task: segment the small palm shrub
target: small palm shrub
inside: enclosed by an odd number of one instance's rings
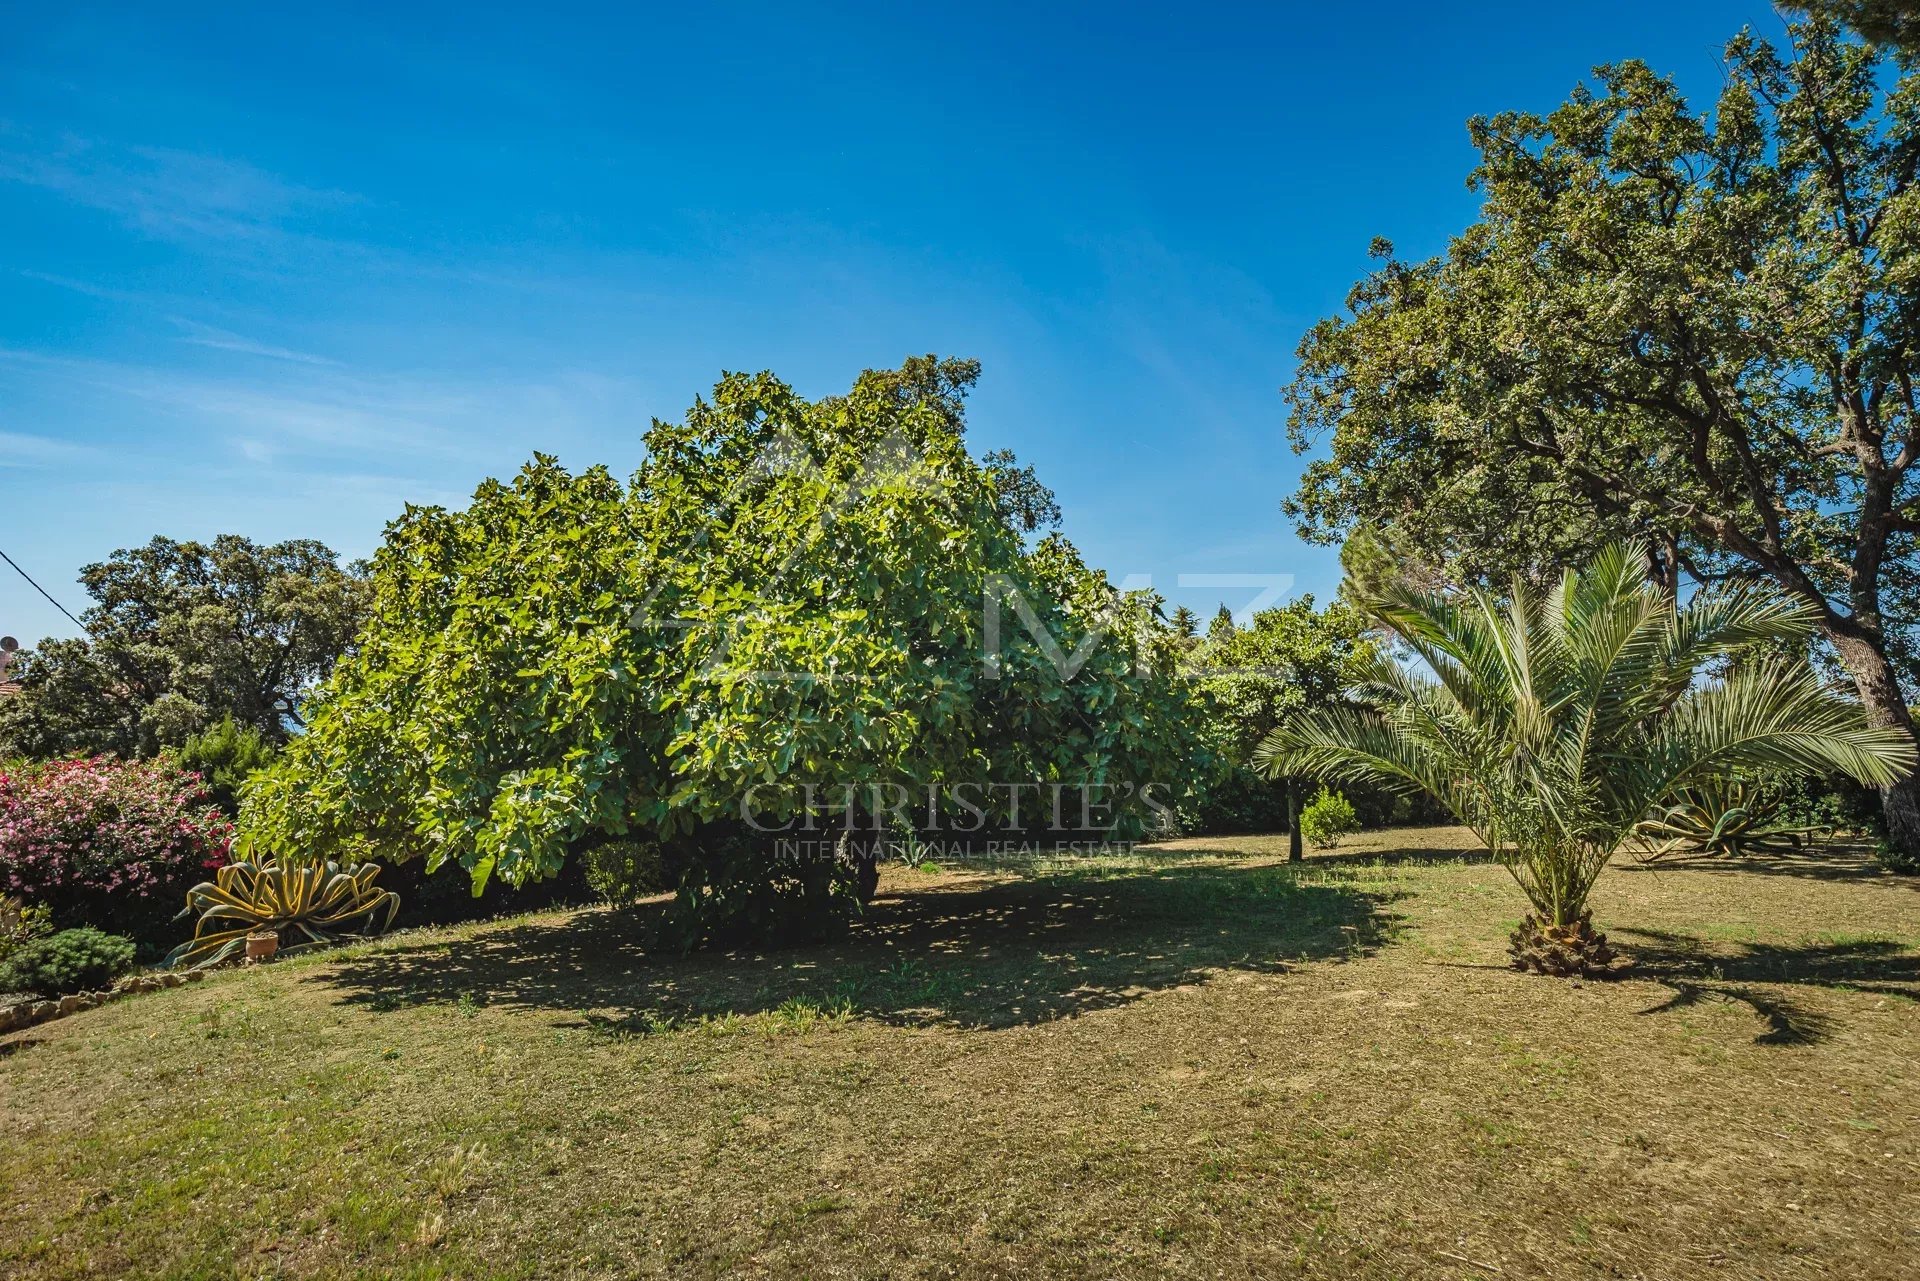
[[[1343,794],[1330,791],[1324,783],[1302,811],[1299,819],[1302,837],[1317,848],[1328,849],[1336,847],[1341,838],[1358,830],[1359,824],[1355,809]]]
[[[1271,774],[1390,780],[1438,796],[1512,874],[1533,908],[1509,942],[1516,967],[1560,975],[1610,972],[1614,954],[1592,925],[1587,900],[1598,875],[1644,820],[1676,794],[1743,771],[1838,772],[1877,786],[1900,780],[1916,765],[1915,741],[1901,729],[1869,727],[1858,703],[1824,686],[1807,665],[1764,655],[1807,644],[1814,622],[1806,607],[1755,585],[1700,591],[1683,606],[1644,579],[1642,548],[1617,544],[1543,594],[1519,582],[1504,599],[1482,589],[1450,597],[1399,586],[1372,598],[1366,608],[1420,659],[1423,670],[1375,655],[1362,696],[1372,707],[1328,709],[1300,716],[1262,743],[1255,761]],[[1721,679],[1703,682],[1697,676],[1711,661],[1740,657]]]
[[[166,966],[195,968],[213,965],[242,954],[248,934],[269,931],[279,934],[279,951],[284,953],[337,944],[353,934],[364,938],[385,932],[399,908],[398,895],[373,885],[381,867],[371,862],[344,869],[334,863],[297,863],[282,861],[232,863],[217,870],[215,879],[189,889],[182,917],[200,913],[193,937],[166,956]]]
[[[100,757],[27,764],[0,770],[0,891],[46,907],[61,924],[90,924],[156,943],[168,937],[179,894],[195,881],[227,861],[231,828],[196,777],[169,760],[129,761]]]
[[[0,990],[64,994],[104,988],[135,965],[135,943],[129,938],[105,933],[89,926],[66,930],[31,941],[17,949],[0,967]]]

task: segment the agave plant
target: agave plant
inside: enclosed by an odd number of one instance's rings
[[[248,934],[272,931],[280,936],[279,952],[284,953],[340,943],[349,935],[368,937],[388,929],[400,904],[397,894],[374,886],[380,865],[369,862],[345,869],[333,862],[303,863],[276,860],[260,863],[236,862],[217,869],[214,880],[190,888],[181,918],[200,913],[193,937],[164,958],[168,967],[199,968],[215,965],[243,952]]]
[[[1814,826],[1783,820],[1781,798],[1768,788],[1746,779],[1714,779],[1686,789],[1639,824],[1638,835],[1649,844],[1645,856],[1649,861],[1680,853],[1710,857],[1739,857],[1795,850],[1820,830]]]
[[[1703,590],[1682,605],[1644,579],[1642,550],[1628,543],[1608,548],[1543,594],[1517,583],[1506,600],[1481,589],[1452,598],[1395,587],[1367,602],[1373,618],[1400,636],[1420,663],[1403,666],[1384,654],[1372,661],[1361,707],[1313,712],[1274,732],[1259,748],[1254,762],[1270,774],[1376,781],[1430,792],[1479,835],[1514,876],[1533,908],[1510,941],[1516,967],[1554,974],[1606,973],[1616,958],[1592,925],[1587,899],[1600,872],[1657,807],[1685,789],[1742,769],[1842,772],[1869,784],[1890,784],[1915,767],[1915,744],[1903,730],[1869,727],[1858,705],[1823,685],[1806,665],[1763,655],[1762,647],[1806,643],[1813,622],[1803,607],[1759,586]],[[1742,655],[1722,679],[1699,681],[1704,664],[1731,655]]]

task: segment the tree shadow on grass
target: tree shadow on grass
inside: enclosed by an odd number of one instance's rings
[[[1617,928],[1612,932],[1636,959],[1635,976],[1660,982],[1674,995],[1641,1013],[1656,1014],[1718,998],[1746,1005],[1767,1024],[1768,1030],[1755,1040],[1764,1044],[1795,1044],[1819,1040],[1831,1030],[1831,1020],[1777,989],[1798,986],[1860,991],[1920,1000],[1920,957],[1897,941],[1873,939],[1793,946],[1753,942],[1716,947],[1692,936],[1649,929]]]
[[[1131,871],[1077,870],[980,887],[912,889],[878,898],[844,941],[786,950],[656,955],[641,946],[659,904],[583,912],[559,922],[522,923],[450,941],[391,946],[353,956],[305,981],[335,987],[343,1002],[385,1012],[410,1006],[472,1004],[560,1012],[606,1030],[643,1032],[692,1019],[791,1010],[849,1014],[899,1025],[992,1028],[1038,1023],[1126,1004],[1152,991],[1198,982],[1220,967],[1283,973],[1294,962],[1360,956],[1378,945],[1392,928],[1385,895],[1301,879],[1275,867],[1164,866]]]
[[[1491,861],[1491,855],[1484,847],[1402,846],[1390,849],[1343,851],[1309,851],[1301,862],[1289,865],[1295,868],[1309,870],[1335,867],[1406,866],[1426,866],[1464,863],[1477,864]],[[1250,851],[1243,845],[1218,845],[1183,844],[1178,846],[1141,846],[1139,852],[1161,858],[1221,859],[1246,860]]]
[[[1837,839],[1811,843],[1791,851],[1738,857],[1668,857],[1645,862],[1626,855],[1616,859],[1615,868],[1633,873],[1677,871],[1788,877],[1838,882],[1869,882],[1920,891],[1920,876],[1903,875],[1883,868],[1874,861],[1871,842]]]
[[[1308,856],[1307,866],[1345,866],[1396,865],[1422,866],[1487,863],[1493,861],[1490,852],[1485,847],[1426,847],[1411,846],[1379,851],[1355,851],[1347,853],[1319,853]]]

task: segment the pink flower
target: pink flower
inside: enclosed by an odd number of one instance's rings
[[[228,862],[232,825],[207,801],[203,787],[163,761],[123,761],[102,757],[49,763],[0,774],[0,884],[33,901],[115,894],[136,886],[142,896],[171,881],[183,881]]]

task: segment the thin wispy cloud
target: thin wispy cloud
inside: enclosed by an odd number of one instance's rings
[[[560,370],[513,379],[462,376],[454,373],[363,374],[334,363],[285,362],[262,368],[240,368],[230,374],[188,372],[161,366],[56,355],[29,349],[0,348],[0,364],[25,368],[45,386],[57,382],[107,398],[138,402],[188,428],[227,440],[247,461],[386,459],[394,461],[432,459],[455,464],[497,461],[502,443],[531,449],[529,430],[536,427],[548,436],[647,421],[635,383],[594,371]]]
[[[354,204],[359,199],[350,193],[302,186],[238,160],[171,148],[119,144],[65,135],[53,139],[0,131],[0,181],[40,188],[114,215],[145,233],[167,238],[254,240],[278,236],[301,217]]]
[[[236,333],[182,318],[173,318],[173,323],[188,331],[181,336],[180,341],[211,349],[303,364],[337,367],[343,362],[315,354],[257,341]]]
[[[53,273],[25,268],[12,268],[13,273],[23,278],[37,281],[89,297],[112,302],[138,302],[142,297],[137,293]]]
[[[79,461],[95,453],[90,447],[74,442],[33,434],[0,430],[0,468],[38,468]]]

